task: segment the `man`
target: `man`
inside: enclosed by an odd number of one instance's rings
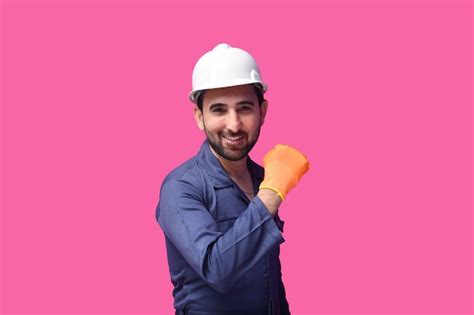
[[[202,315],[207,314],[290,314],[281,275],[281,267],[279,257],[279,246],[284,240],[282,236],[283,224],[278,215],[278,207],[290,189],[294,187],[309,167],[306,157],[295,149],[284,145],[278,145],[264,157],[265,170],[250,159],[248,154],[256,143],[268,108],[268,102],[262,97],[268,87],[261,80],[260,70],[252,56],[245,51],[225,44],[220,44],[200,58],[194,67],[193,76],[193,88],[189,98],[195,105],[194,114],[198,127],[205,132],[206,138],[198,154],[171,172],[162,183],[156,217],[165,235],[170,274],[174,288],[173,292],[176,314]]]

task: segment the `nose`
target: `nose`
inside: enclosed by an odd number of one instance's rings
[[[229,111],[229,113],[227,119],[227,129],[234,133],[236,133],[241,129],[242,125],[241,119],[239,115],[236,111]]]

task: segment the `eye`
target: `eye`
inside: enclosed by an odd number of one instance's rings
[[[248,111],[250,111],[252,108],[249,106],[243,106],[238,109],[243,112]]]
[[[223,113],[225,112],[224,108],[220,107],[215,107],[211,109],[212,114],[213,113],[217,113],[218,114]]]

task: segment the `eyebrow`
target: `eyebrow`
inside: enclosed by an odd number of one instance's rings
[[[239,105],[249,105],[254,106],[254,103],[250,101],[246,100],[242,101],[240,101],[236,104]]]

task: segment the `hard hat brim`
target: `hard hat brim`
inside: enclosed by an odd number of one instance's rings
[[[254,84],[258,86],[262,93],[263,94],[266,92],[268,87],[266,83],[260,81],[246,80],[241,80],[241,82],[237,82],[234,84],[228,85],[230,84],[225,84],[221,86],[204,87],[191,91],[188,96],[191,102],[196,104],[199,96],[203,91],[213,89],[230,87],[250,84]]]

